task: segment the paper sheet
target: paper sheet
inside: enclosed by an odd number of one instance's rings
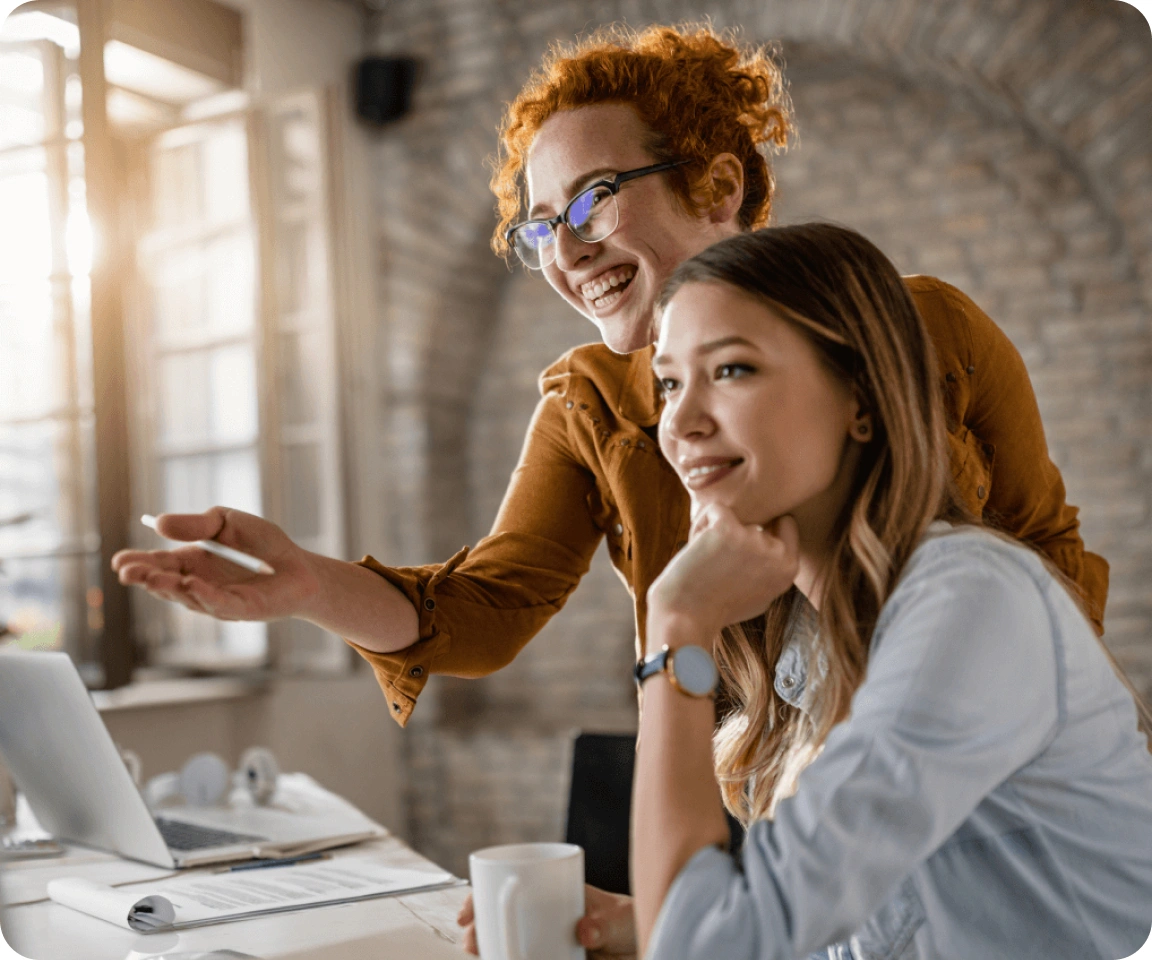
[[[71,847],[66,857],[6,863],[1,869],[0,887],[2,887],[5,906],[10,907],[38,902],[48,899],[47,884],[62,875],[94,881],[112,887],[133,883],[150,882],[173,876],[178,871],[119,858],[114,855]]]
[[[177,929],[292,910],[417,891],[454,884],[460,881],[447,872],[395,868],[366,857],[341,857],[329,861],[234,872],[185,874],[163,881],[116,889],[87,880],[72,877],[50,881],[47,894],[56,902],[137,932]]]

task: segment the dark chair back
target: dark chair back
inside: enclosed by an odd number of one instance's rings
[[[630,805],[636,740],[633,734],[580,733],[574,741],[566,836],[567,842],[579,845],[585,850],[586,883],[611,892],[628,894],[630,890],[628,867]]]
[[[631,893],[628,869],[631,797],[636,745],[635,734],[580,733],[574,740],[571,783],[567,817],[566,842],[580,845],[585,851],[586,882],[607,891],[626,894]],[[743,828],[729,816],[732,852],[738,857],[743,839]]]

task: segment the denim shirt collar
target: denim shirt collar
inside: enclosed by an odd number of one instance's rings
[[[793,608],[786,630],[787,639],[775,666],[774,687],[778,695],[791,705],[805,711],[821,679],[826,676],[828,667],[826,654],[818,648],[819,629],[817,612],[805,598],[799,595]],[[815,651],[815,664],[812,658]],[[810,677],[811,667],[814,675]]]
[[[819,646],[819,625],[817,612],[803,595],[798,595],[786,629],[787,639],[775,668],[774,687],[778,695],[791,705],[806,712],[822,678],[827,675],[828,663],[826,654]],[[929,524],[924,535],[926,539],[946,535],[954,531],[954,527],[946,521],[938,520]],[[813,654],[815,652],[815,677],[809,677]]]

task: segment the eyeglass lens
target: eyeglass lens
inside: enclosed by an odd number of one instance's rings
[[[575,197],[566,210],[566,223],[575,236],[585,242],[596,242],[605,238],[613,232],[618,224],[618,210],[614,193],[606,187],[597,186]],[[555,231],[546,221],[529,221],[518,228],[513,235],[513,244],[522,261],[531,268],[539,269],[553,261],[555,254]]]
[[[578,196],[568,208],[567,222],[575,234],[582,240],[593,242],[605,238],[617,224],[615,197],[611,190],[605,187],[596,187]]]

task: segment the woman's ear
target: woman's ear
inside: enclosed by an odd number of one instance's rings
[[[858,404],[850,428],[850,434],[853,439],[861,443],[867,443],[871,441],[874,435],[872,414],[863,407]]]
[[[715,224],[737,223],[740,208],[744,198],[744,172],[742,164],[736,156],[730,153],[722,153],[713,158],[705,175],[703,196],[699,198],[703,203],[707,218]]]

